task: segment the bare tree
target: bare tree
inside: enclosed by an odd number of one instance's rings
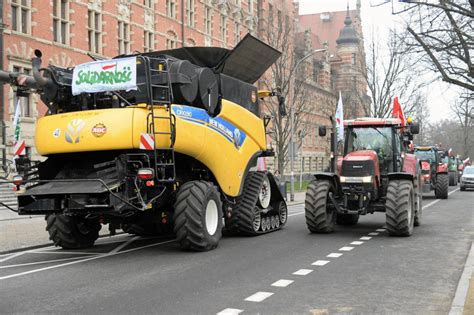
[[[403,13],[411,18],[406,26],[410,36],[406,38],[406,43],[412,52],[421,54],[431,70],[440,75],[443,81],[462,87],[471,91],[474,91],[474,67],[473,63],[474,37],[474,0],[454,0],[420,1],[405,1],[412,7]]]
[[[472,130],[474,126],[474,118],[472,117],[472,113],[474,110],[474,93],[467,92],[460,95],[460,99],[454,103],[451,107],[456,116],[459,123],[462,129],[462,135],[463,155],[467,157],[472,142],[470,136]]]

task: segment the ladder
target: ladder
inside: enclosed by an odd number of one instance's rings
[[[176,175],[174,145],[176,132],[176,122],[175,117],[171,111],[171,107],[173,96],[169,70],[169,63],[167,59],[142,56],[145,66],[145,70],[149,111],[147,118],[147,133],[152,134],[155,140],[153,154],[154,161],[155,179],[160,183],[174,183]],[[157,146],[158,138],[169,137],[169,146],[163,147]],[[167,114],[163,116],[162,111],[157,112],[156,108],[161,108],[165,110]],[[162,128],[157,128],[156,123]],[[164,124],[169,128],[163,128]]]

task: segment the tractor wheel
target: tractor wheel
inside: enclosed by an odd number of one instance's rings
[[[78,249],[92,247],[95,241],[98,239],[101,226],[100,222],[96,219],[86,219],[83,217],[65,215],[61,214],[59,215],[47,215],[45,218],[47,222],[46,230],[48,231],[50,240],[54,243],[55,246],[59,246],[65,249]]]
[[[438,199],[448,199],[448,174],[438,174],[436,180],[435,193],[435,197]]]
[[[331,233],[334,229],[334,216],[336,215],[335,211],[328,209],[329,192],[335,191],[329,180],[312,180],[308,186],[306,194],[305,207],[305,215],[307,227],[311,233]]]
[[[174,219],[174,231],[182,249],[186,250],[203,251],[207,251],[216,248],[222,235],[222,217],[222,204],[219,193],[213,184],[205,181],[191,181],[182,185],[179,189],[176,197]]]
[[[360,214],[337,214],[336,223],[339,225],[349,226],[354,225],[358,223],[359,215]]]
[[[449,186],[457,186],[457,184],[456,173],[452,172],[449,172]]]
[[[418,177],[414,184],[415,202],[415,211],[414,226],[419,226],[421,225],[423,208],[422,201],[423,200],[421,188],[422,186],[421,177],[421,173],[419,170],[417,176]]]
[[[465,187],[461,185],[460,188],[461,191],[465,191],[467,189]]]
[[[386,202],[386,223],[389,234],[393,236],[409,236],[412,234],[414,226],[415,202],[415,196],[412,182],[407,180],[393,180],[389,182],[387,189]]]

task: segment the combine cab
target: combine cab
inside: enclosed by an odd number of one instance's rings
[[[248,34],[233,50],[210,47],[195,47],[115,57],[111,60],[93,62],[66,69],[53,66],[41,70],[41,53],[37,51],[33,63],[33,78],[16,73],[0,72],[0,80],[15,86],[22,95],[37,91],[49,110],[48,115],[38,120],[35,137],[37,152],[48,158],[14,179],[19,189],[18,213],[22,215],[45,214],[51,241],[64,248],[81,248],[93,246],[102,224],[109,223],[113,232],[118,227],[127,232],[140,235],[175,234],[183,250],[207,251],[216,247],[225,228],[237,234],[255,235],[277,230],[287,222],[287,207],[274,176],[270,172],[257,170],[257,158],[274,155],[267,147],[265,130],[269,119],[259,119],[259,97],[278,96],[280,109],[284,109],[283,98],[276,92],[259,93],[253,83],[281,56],[279,52]]]
[[[422,177],[422,192],[427,193],[434,190],[436,199],[448,199],[448,171],[447,164],[443,162],[444,153],[435,146],[416,146],[414,150],[416,157],[420,160]]]
[[[346,225],[353,225],[357,223],[360,215],[377,212],[386,212],[386,221],[387,229],[390,235],[407,236],[412,235],[413,227],[421,224],[422,206],[422,197],[420,189],[421,170],[415,156],[407,153],[407,147],[414,134],[418,132],[418,125],[403,126],[398,118],[388,119],[363,118],[354,120],[344,121],[346,131],[345,135],[344,155],[337,171],[314,174],[314,178],[308,187],[306,196],[305,209],[307,227],[313,233],[328,233],[333,232],[335,224]],[[320,127],[319,134],[323,137],[326,133],[325,127]],[[336,146],[333,133],[333,153]],[[332,170],[336,170],[334,160]]]

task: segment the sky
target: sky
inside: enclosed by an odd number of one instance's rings
[[[392,7],[390,3],[381,6],[373,7],[374,5],[382,3],[384,0],[361,0],[362,25],[366,40],[373,27],[380,32],[382,37],[389,27],[394,26],[398,28],[402,27],[398,20],[401,16],[397,15],[392,15]],[[426,92],[428,106],[430,110],[430,121],[433,122],[453,116],[449,106],[456,100],[456,88],[438,80],[427,87]],[[342,11],[347,9],[347,0],[299,0],[300,14],[307,14],[331,11]],[[355,9],[356,5],[356,0],[349,0],[349,5],[350,9]],[[433,73],[431,78],[436,78]]]

